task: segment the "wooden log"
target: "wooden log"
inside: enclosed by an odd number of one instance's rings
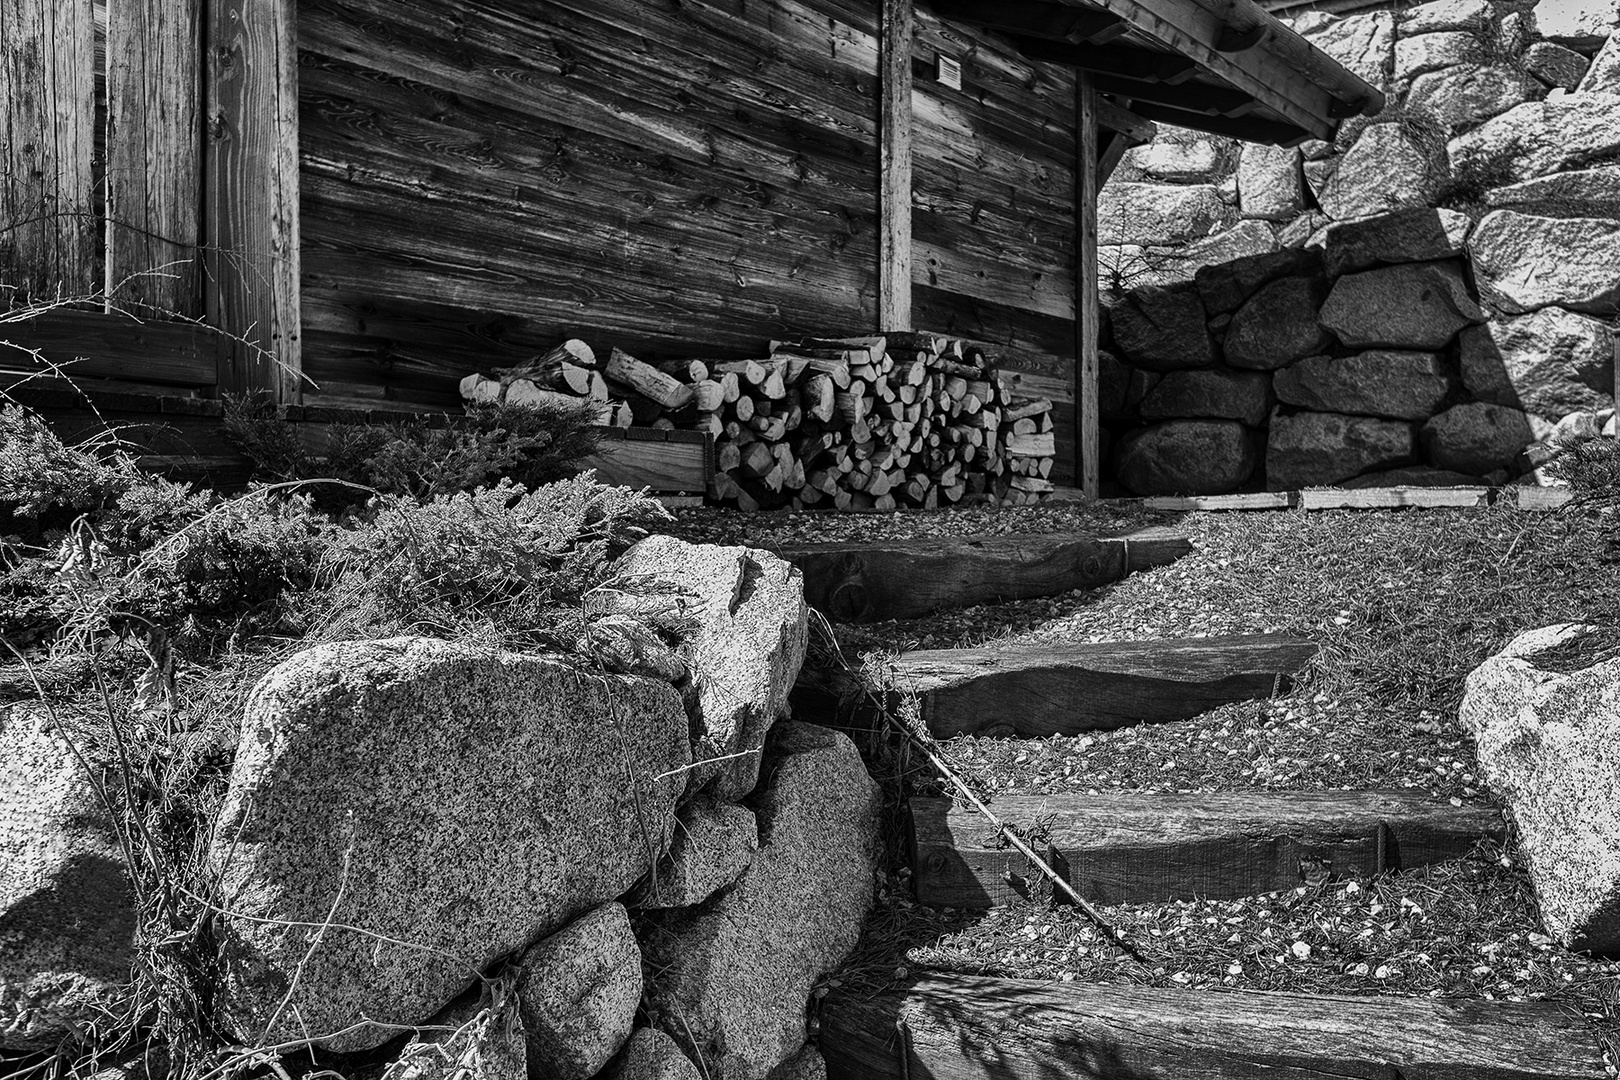
[[[1592,1030],[1581,1016],[1554,1003],[1207,991],[1111,984],[1047,983],[965,976],[934,976],[881,996],[835,989],[822,1002],[820,1044],[829,1075],[844,1080],[1189,1080],[1394,1080],[1587,1080],[1604,1075],[1604,1063]]]
[[[835,622],[855,622],[917,618],[935,611],[1045,596],[1114,582],[1130,571],[1170,563],[1192,549],[1184,538],[1079,538],[1063,536],[1000,536],[972,538],[792,545],[777,552],[802,570],[807,601]],[[914,476],[902,486],[907,498],[919,503],[934,484],[927,476]]]
[[[597,368],[598,362],[594,350],[583,340],[575,338],[566,340],[521,367],[545,370],[562,365],[590,368]]]
[[[1008,404],[1004,410],[1002,419],[1004,423],[1038,417],[1044,414],[1050,414],[1053,408],[1052,400],[1045,398],[1036,398]]]
[[[757,478],[767,475],[777,463],[768,443],[757,441],[748,445],[742,452],[741,474],[748,477]]]
[[[1055,437],[1049,433],[1028,435],[1010,434],[1004,441],[1005,453],[1026,457],[1049,457],[1055,454]]]
[[[832,420],[836,406],[836,389],[832,378],[826,374],[814,374],[806,381],[801,390],[801,395],[805,411],[817,420],[824,422]]]
[[[1452,806],[1449,800],[1407,790],[1342,792],[1254,792],[1187,795],[1077,794],[996,797],[996,813],[1013,822],[1041,821],[1052,864],[1085,899],[1102,904],[1152,903],[1191,898],[1232,899],[1292,888],[1325,874],[1335,879],[1367,879],[1382,871],[1409,869],[1467,855],[1481,839],[1505,835],[1502,812],[1486,805]],[[998,846],[975,811],[955,808],[951,799],[912,798],[912,859],[918,901],[936,907],[983,908],[1030,898],[1019,881],[1026,870],[1017,851]]]
[[[1273,635],[1090,644],[1001,646],[992,648],[921,651],[902,655],[896,663],[900,685],[911,688],[921,699],[922,719],[932,733],[941,738],[992,730],[1028,737],[1112,729],[1138,723],[1188,719],[1224,703],[1272,696],[1285,690],[1318,652],[1313,642]]]
[[[694,395],[692,389],[666,373],[662,372],[615,347],[603,371],[608,378],[627,387],[667,409],[679,409],[692,402]]]
[[[735,403],[741,395],[741,388],[738,376],[734,373],[719,373],[718,380],[722,388],[723,394],[723,401],[727,403]]]
[[[717,412],[725,402],[725,391],[722,383],[712,380],[705,379],[692,384],[695,406],[702,412]]]

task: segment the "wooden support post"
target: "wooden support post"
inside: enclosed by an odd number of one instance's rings
[[[0,282],[17,289],[16,296],[0,290],[0,310],[14,301],[93,296],[101,286],[92,169],[95,127],[94,56],[94,14],[92,0],[0,0]]]
[[[206,304],[208,323],[223,332],[218,378],[221,391],[268,390],[284,403],[297,402],[300,391],[300,291],[296,15],[292,0],[207,0],[206,94],[208,107],[205,170],[208,206],[205,235],[208,246]]]
[[[878,331],[882,332],[912,329],[912,106],[913,80],[911,64],[914,29],[913,0],[883,0],[882,15],[881,62],[879,297]]]
[[[1094,499],[1100,496],[1100,447],[1098,397],[1099,360],[1098,347],[1100,308],[1098,288],[1098,202],[1100,182],[1098,143],[1098,99],[1089,74],[1082,72],[1076,76],[1076,177],[1075,190],[1076,222],[1075,324],[1076,336],[1075,388],[1075,442],[1079,459],[1075,464],[1085,496]]]
[[[203,317],[202,277],[197,250],[203,201],[201,185],[201,87],[199,58],[202,26],[202,0],[116,0],[109,7],[108,49],[107,226],[106,292],[110,302],[144,317],[172,314],[193,318]]]

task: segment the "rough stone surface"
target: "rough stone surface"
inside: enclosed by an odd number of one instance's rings
[[[704,1080],[703,1076],[671,1037],[658,1028],[639,1028],[633,1034],[619,1057],[605,1075],[606,1080]]]
[[[1396,469],[1370,473],[1341,482],[1340,486],[1350,489],[1358,489],[1382,487],[1460,487],[1485,486],[1483,477],[1422,466],[1411,466]]]
[[[1483,63],[1485,50],[1477,31],[1442,31],[1415,35],[1403,35],[1396,42],[1394,54],[1394,76],[1397,84],[1404,84],[1419,76],[1458,65],[1475,65]]]
[[[1448,136],[1508,111],[1518,105],[1541,98],[1546,87],[1511,63],[1489,65],[1466,65],[1428,73],[1414,79],[1406,98],[1408,113],[1423,113],[1434,119]]]
[[[629,1039],[643,989],[641,953],[624,908],[615,902],[596,908],[527,950],[517,962],[523,973],[517,990],[526,1037],[529,1074],[559,1080],[587,1080],[598,1073]]]
[[[855,946],[873,898],[874,875],[880,856],[878,833],[880,794],[848,738],[829,729],[792,722],[780,725],[772,735],[770,785],[756,798],[763,846],[736,886],[699,908],[672,913],[645,933],[643,944],[648,962],[661,973],[654,983],[651,1004],[665,1018],[664,1026],[693,1060],[703,1060],[709,1080],[758,1080],[806,1044],[806,1008],[814,982],[843,962]]]
[[[1578,410],[1597,410],[1613,405],[1615,333],[1601,320],[1550,307],[1520,318],[1500,319],[1464,331],[1461,340],[1461,367],[1464,384],[1480,400],[1519,409],[1552,420]]]
[[[1370,84],[1381,89],[1389,85],[1396,33],[1394,16],[1386,11],[1345,17],[1321,16],[1296,21],[1296,28],[1313,44]]]
[[[1251,143],[1244,145],[1240,156],[1237,177],[1241,201],[1241,212],[1244,217],[1289,222],[1304,208],[1304,195],[1300,153],[1298,149]]]
[[[1482,475],[1510,465],[1525,446],[1536,440],[1536,433],[1526,414],[1518,410],[1482,402],[1459,404],[1431,419],[1423,426],[1420,437],[1427,461],[1440,468],[1465,473]]]
[[[1591,162],[1620,157],[1620,125],[1613,121],[1620,112],[1620,95],[1598,93],[1583,93],[1519,105],[1449,142],[1447,149],[1454,174],[1460,179],[1472,178],[1488,189],[1587,166]]]
[[[1338,279],[1321,311],[1321,323],[1351,349],[1388,348],[1427,351],[1442,349],[1464,327],[1484,320],[1484,315],[1471,297],[1459,266],[1450,260],[1392,266],[1346,275]]]
[[[758,780],[760,760],[756,753],[773,723],[786,712],[788,696],[799,674],[808,640],[808,616],[799,569],[772,554],[748,548],[695,545],[668,536],[653,536],[637,544],[622,558],[620,572],[642,582],[671,589],[687,598],[686,613],[691,621],[680,629],[679,649],[691,672],[697,734],[693,750],[698,763],[739,754],[745,755],[693,769],[689,788],[694,791],[711,783],[710,793],[722,801],[738,801],[751,792]]]
[[[1294,248],[1250,256],[1236,260],[1200,267],[1195,276],[1197,288],[1209,316],[1234,312],[1264,285],[1284,277],[1320,278],[1322,270],[1322,257],[1320,249]]]
[[[1620,32],[1609,38],[1586,70],[1578,87],[1580,93],[1620,94]]]
[[[1456,388],[1456,381],[1438,354],[1376,350],[1344,358],[1310,357],[1276,373],[1274,385],[1277,398],[1287,404],[1322,412],[1373,416],[1409,420],[1427,420]]]
[[[807,1045],[796,1054],[780,1064],[769,1074],[767,1080],[827,1080],[827,1067],[824,1057],[815,1046]]]
[[[1216,360],[1216,350],[1207,328],[1208,318],[1195,283],[1167,286],[1148,286],[1132,290],[1112,308],[1112,324],[1115,343],[1124,358],[1134,365],[1150,371],[1162,372],[1211,366]]]
[[[1454,257],[1465,250],[1472,223],[1468,215],[1448,209],[1415,208],[1355,221],[1332,224],[1327,228],[1323,250],[1324,267],[1329,278],[1382,265],[1438,260]]]
[[[1161,137],[1146,145],[1128,150],[1120,166],[1125,169],[1135,169],[1148,176],[1173,183],[1206,183],[1217,179],[1225,165],[1220,147],[1212,140],[1207,138],[1173,139]]]
[[[1537,30],[1545,38],[1575,48],[1590,50],[1600,45],[1620,27],[1620,0],[1540,0],[1532,10]]]
[[[1412,137],[1403,125],[1395,123],[1375,123],[1368,126],[1340,160],[1336,170],[1319,193],[1319,201],[1324,211],[1335,220],[1366,217],[1407,206],[1426,206],[1431,204],[1443,167],[1434,153]]]
[[[1168,373],[1143,400],[1140,407],[1140,416],[1146,420],[1194,418],[1233,419],[1253,427],[1262,426],[1273,405],[1270,376],[1262,372],[1211,369]]]
[[[1217,188],[1209,185],[1173,185],[1121,182],[1106,184],[1100,194],[1098,210],[1099,243],[1107,245],[1135,244],[1146,245],[1165,244],[1204,236],[1235,221],[1236,213],[1221,200]]]
[[[1398,12],[1399,31],[1403,38],[1448,31],[1482,31],[1489,26],[1494,16],[1493,8],[1489,0],[1434,0],[1430,2]]]
[[[1469,674],[1459,720],[1475,741],[1485,782],[1510,808],[1547,931],[1565,946],[1609,956],[1620,952],[1620,655],[1599,627],[1565,624],[1526,632]],[[1592,654],[1584,663],[1569,656],[1584,649]]]
[[[686,678],[688,671],[685,662],[661,639],[656,631],[642,622],[628,615],[607,615],[590,622],[576,645],[576,649],[608,671],[620,674],[643,675],[674,683]]]
[[[1513,209],[1526,213],[1555,217],[1563,216],[1620,218],[1620,166],[1612,165],[1560,173],[1494,189],[1487,193],[1487,203],[1491,208]]]
[[[1272,226],[1267,221],[1243,220],[1219,233],[1178,245],[1120,245],[1099,247],[1099,267],[1105,280],[1115,292],[1144,285],[1168,285],[1191,281],[1202,266],[1274,251],[1278,245]]]
[[[737,880],[751,862],[759,846],[758,827],[754,813],[742,806],[699,799],[681,809],[674,840],[654,879],[639,891],[631,906],[643,909],[694,907]]]
[[[1224,342],[1225,359],[1234,367],[1267,370],[1279,368],[1297,359],[1318,353],[1332,341],[1317,319],[1325,291],[1318,280],[1305,278],[1283,278],[1263,286],[1236,312]]]
[[[1235,490],[1252,476],[1260,461],[1253,434],[1240,422],[1229,420],[1172,420],[1131,431],[1122,438],[1116,450],[1116,474],[1120,482],[1137,495],[1172,495],[1223,494]]]
[[[1564,46],[1542,40],[1533,44],[1526,49],[1522,57],[1524,68],[1527,72],[1549,86],[1575,91],[1592,64],[1586,57]]]
[[[135,915],[121,848],[90,778],[62,735],[50,731],[46,716],[19,705],[0,709],[0,1049],[44,1049],[78,1031],[129,982]]]
[[[1415,463],[1417,459],[1413,430],[1409,423],[1330,413],[1303,412],[1286,415],[1280,412],[1272,418],[1266,457],[1267,488],[1274,491],[1335,484],[1362,473]]]
[[[586,909],[622,894],[644,874],[671,834],[680,779],[656,778],[690,764],[689,720],[678,693],[667,683],[635,677],[587,674],[553,658],[499,653],[430,639],[404,638],[318,646],[280,665],[257,685],[245,710],[242,738],[210,861],[221,879],[223,953],[227,976],[219,1001],[226,1022],[257,1040],[280,1009],[269,1039],[342,1031],[362,1015],[381,1023],[417,1024],[455,998],[480,971]],[[389,1029],[368,1027],[321,1040],[331,1050],[376,1046],[393,1035]],[[378,934],[328,932],[314,951],[301,927],[330,920]],[[285,1010],[280,1007],[295,969],[301,973]]]
[[[1470,242],[1478,285],[1484,300],[1509,313],[1522,313],[1553,305],[1601,315],[1620,313],[1620,222],[1602,218],[1549,218],[1500,209],[1487,215],[1475,230]]]

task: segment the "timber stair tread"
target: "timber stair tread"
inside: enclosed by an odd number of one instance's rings
[[[875,998],[834,988],[822,1005],[820,1045],[832,1080],[1057,1080],[1344,1080],[1589,1080],[1606,1074],[1595,1038],[1580,1016],[1551,1003],[1146,988],[1138,986],[1040,982],[967,976],[937,976]]]
[[[1057,595],[1078,589],[1097,588],[1120,580],[1130,573],[1170,563],[1193,550],[1189,539],[1173,530],[1156,527],[1115,535],[1030,534],[810,543],[778,546],[776,553],[802,570],[806,601],[832,621],[857,623],[919,618],[938,611]]]
[[[1262,791],[1191,794],[1124,793],[999,796],[991,806],[1000,817],[1024,826],[1039,822],[1038,835],[1029,838],[1083,898],[1099,904],[1152,903],[1189,899],[1233,899],[1297,887],[1316,877],[1369,879],[1382,871],[1409,869],[1467,855],[1480,840],[1505,836],[1502,812],[1486,805],[1453,806],[1449,800],[1407,790],[1314,792]],[[947,798],[915,797],[909,803],[912,837],[912,862],[917,901],[933,907],[984,908],[1031,898],[1030,869],[1018,852],[1002,843],[982,815]]]

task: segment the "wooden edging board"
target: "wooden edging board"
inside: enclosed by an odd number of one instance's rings
[[[1161,496],[1108,500],[1112,503],[1138,505],[1155,510],[1188,512],[1193,511],[1380,509],[1403,508],[1476,508],[1491,505],[1512,505],[1524,511],[1556,510],[1569,503],[1574,496],[1569,489],[1522,486],[1493,487],[1392,487],[1357,489],[1315,488],[1283,492],[1264,492],[1201,496]],[[1055,496],[1063,500],[1070,499],[1068,492],[1060,490]]]
[[[1229,702],[1274,696],[1291,688],[1291,679],[1315,657],[1318,647],[1312,642],[1274,634],[1126,642],[1043,644],[911,652],[898,657],[888,673],[896,695],[911,693],[919,697],[922,721],[938,739],[970,734],[1036,737],[1113,729],[1142,722],[1164,722],[1189,718]]]
[[[1453,806],[1449,800],[1408,790],[1341,792],[1247,792],[1180,795],[1120,793],[996,797],[996,815],[1017,826],[1038,823],[1050,861],[1082,896],[1096,903],[1153,903],[1194,898],[1233,899],[1293,888],[1319,877],[1368,879],[1378,872],[1416,867],[1467,855],[1481,839],[1504,835],[1502,812],[1484,805]],[[1030,868],[1018,852],[1006,846],[975,810],[958,807],[951,799],[917,797],[911,800],[912,862],[918,901],[934,907],[983,908],[1029,899]]]
[[[881,997],[835,989],[825,999],[820,1014],[821,1046],[830,1080],[1327,1080],[1591,1080],[1606,1074],[1595,1036],[1580,1015],[1552,1003],[1164,989],[1112,984],[1048,983],[964,976],[935,976]]]

